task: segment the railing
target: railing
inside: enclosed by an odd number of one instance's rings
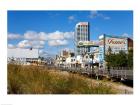
[[[123,70],[116,70],[112,69],[108,70],[104,69],[100,69],[96,68],[98,69],[92,68],[83,68],[69,67],[55,67],[60,70],[65,71],[76,73],[85,74],[89,75],[102,76],[109,76],[111,78],[115,78],[129,80],[133,80],[133,70],[125,70],[127,69]]]

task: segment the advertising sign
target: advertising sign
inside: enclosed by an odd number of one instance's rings
[[[106,37],[106,43],[105,41],[106,45],[112,46],[123,47],[125,47],[127,44],[127,39],[125,38],[114,38]]]
[[[100,39],[99,42],[99,61],[101,64],[104,60],[104,49],[105,51],[104,46],[104,39]]]
[[[103,65],[105,59],[105,55],[108,51],[109,47],[111,48],[112,53],[120,53],[118,52],[123,51],[127,52],[128,50],[128,42],[127,38],[121,37],[116,36],[115,38],[115,36],[107,35],[104,34],[104,35],[99,36],[99,61],[100,63],[98,64]]]
[[[98,46],[99,45],[98,42],[94,41],[79,41],[78,43],[78,47],[85,47],[94,46]]]
[[[109,46],[111,48],[112,52],[117,53],[122,50],[123,51],[127,51],[127,38],[116,38],[110,37],[106,37],[105,40],[105,49],[107,53]]]

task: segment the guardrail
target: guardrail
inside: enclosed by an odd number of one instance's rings
[[[98,76],[107,76],[111,78],[115,78],[127,80],[133,80],[133,70],[117,70],[109,69],[111,70],[99,69],[85,68],[68,67],[55,67],[60,70],[65,71],[76,73],[84,74]]]

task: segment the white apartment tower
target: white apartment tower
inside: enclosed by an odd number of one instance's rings
[[[76,55],[81,55],[87,52],[90,52],[90,48],[88,47],[77,47],[79,41],[89,41],[90,39],[90,34],[89,30],[90,26],[89,28],[89,22],[80,22],[76,24],[75,31],[75,51]]]

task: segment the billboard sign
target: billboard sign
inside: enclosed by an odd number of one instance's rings
[[[99,61],[101,64],[104,60],[104,38],[100,38],[102,39],[99,39]]]
[[[78,43],[78,47],[85,47],[94,46],[98,46],[99,45],[97,41],[79,41]]]
[[[112,38],[106,37],[106,45],[113,46],[120,46],[118,47],[126,46],[127,42],[127,39],[125,38]]]
[[[116,37],[118,38],[112,37],[106,37],[105,40],[105,49],[107,53],[109,46],[111,48],[112,52],[117,53],[121,50],[126,51],[127,51],[127,38],[120,38]]]

